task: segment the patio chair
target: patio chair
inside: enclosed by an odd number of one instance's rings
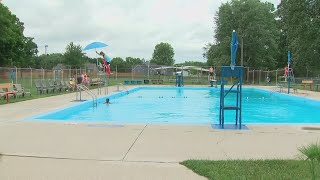
[[[68,89],[68,87],[63,80],[60,81],[61,89],[63,89],[65,91],[69,90]]]
[[[14,89],[13,87],[9,87],[8,90],[8,92],[14,92],[14,96],[15,98],[19,97],[23,97],[23,92],[15,90]]]
[[[4,95],[5,97],[5,93],[3,89],[1,87],[0,90],[0,100]]]
[[[48,83],[49,88],[51,88],[54,93],[56,89],[57,91],[58,89],[56,87],[54,80],[49,80]]]
[[[46,80],[42,79],[44,80],[41,80],[41,83],[42,91],[46,91],[48,94],[49,90],[52,92],[53,92],[53,88],[52,87],[48,87],[46,83]]]
[[[21,84],[15,84],[13,85],[16,91],[21,92],[23,97],[26,95],[30,95],[31,97],[31,94],[30,89],[26,89],[21,86]]]
[[[34,83],[37,90],[37,94],[40,94],[38,93],[42,94],[43,93],[43,89],[39,80],[34,80]],[[46,91],[46,90],[45,89],[45,91]]]
[[[68,90],[72,90],[73,89],[71,83],[70,85],[69,81],[65,81],[65,85],[67,86]]]
[[[284,84],[282,83],[278,83],[277,85],[276,83],[276,88],[279,88],[279,92],[283,92],[284,86]]]
[[[62,91],[62,86],[60,80],[56,80],[55,83],[55,89],[60,92]]]

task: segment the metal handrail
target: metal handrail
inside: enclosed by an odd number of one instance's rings
[[[123,87],[123,90],[124,88],[127,93],[128,95],[129,93],[129,92],[127,88],[121,83],[118,83],[117,86],[117,91],[121,91],[119,90],[119,86]]]
[[[96,94],[95,94],[85,86],[81,84],[77,86],[79,87],[86,92],[87,92],[87,94],[91,96],[93,100],[93,106],[97,106],[97,98]]]

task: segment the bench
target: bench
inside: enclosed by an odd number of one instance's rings
[[[319,88],[320,84],[316,84],[316,91],[318,91],[318,86]]]
[[[144,84],[149,84],[149,80],[144,80]]]
[[[11,94],[15,95],[15,92],[9,92],[8,89],[14,86],[12,86],[12,83],[1,83],[0,86],[0,88],[6,89],[5,95],[6,97],[6,103],[8,103],[8,95]]]
[[[129,82],[129,80],[124,80],[124,84],[127,85],[129,85],[130,80]]]
[[[93,78],[91,81],[90,85],[92,86],[97,85],[102,85],[105,83],[99,78]]]
[[[307,85],[308,86],[310,87],[310,91],[312,91],[313,81],[314,80],[302,80],[302,83],[300,85],[304,87],[305,90]]]
[[[151,80],[152,84],[157,84],[158,82],[158,80]]]

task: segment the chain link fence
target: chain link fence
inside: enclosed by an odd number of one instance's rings
[[[176,73],[182,70],[184,77],[184,84],[195,85],[209,85],[209,66],[205,67],[185,66],[171,66],[144,64],[132,66],[130,68],[112,67],[112,73],[108,78],[108,84],[112,85],[120,83],[128,84],[128,82],[135,81],[149,82],[149,84],[159,84],[160,81],[162,84],[175,85]],[[58,69],[45,69],[23,68],[12,67],[14,68],[0,67],[0,83],[6,83],[10,82],[16,84],[20,84],[24,87],[30,89],[34,88],[34,81],[43,79],[48,80],[63,80],[67,81],[71,78],[76,78],[82,73],[86,73],[91,79],[98,78],[105,79],[107,77],[104,72],[98,72],[96,68],[91,69],[87,68],[71,69],[72,68]],[[243,79],[245,84],[260,85],[274,85],[284,80],[284,69],[272,70],[268,71],[246,67],[244,69],[244,75]],[[295,77],[296,83],[301,83],[302,80],[306,79],[313,80],[319,84],[319,77]],[[217,81],[220,77],[221,67],[214,67]],[[158,83],[151,83],[156,82]]]

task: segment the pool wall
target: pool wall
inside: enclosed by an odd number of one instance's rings
[[[50,116],[54,115],[55,117],[59,119],[59,118],[64,119],[65,116],[71,112],[79,112],[83,110],[85,110],[91,107],[92,107],[92,100],[87,100],[89,101],[82,102],[53,111],[26,118],[24,119],[27,120],[43,120],[47,121],[50,120]],[[133,93],[142,89],[155,90],[159,90],[163,89],[170,90],[182,89],[193,90],[209,90],[220,91],[220,88],[204,87],[158,87],[142,86],[144,87],[139,87],[133,88],[127,91],[124,91],[109,95],[98,98],[98,105],[104,103],[106,98],[110,98],[111,102],[115,99],[125,96],[129,93],[129,94]],[[256,91],[267,95],[265,96],[267,96],[271,95],[279,98],[288,100],[293,103],[301,105],[301,106],[306,103],[316,106],[320,106],[320,101],[303,97],[287,94],[285,94],[268,90],[258,88],[254,88],[248,87],[250,88],[242,88],[245,89]],[[63,121],[69,121],[67,120],[60,120]],[[260,124],[258,123],[252,123],[255,124]],[[284,123],[287,124],[292,124],[290,123]],[[248,124],[252,124],[250,123],[245,123]],[[56,121],[58,120],[54,120],[52,121]],[[269,124],[271,123],[267,123],[265,124]],[[291,123],[294,124],[296,123]]]

